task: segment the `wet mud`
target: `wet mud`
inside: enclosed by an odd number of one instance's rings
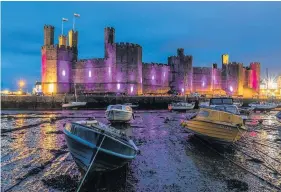
[[[114,171],[101,174],[96,174],[87,179],[82,191],[101,191],[124,192],[154,191],[158,192],[179,191],[220,191],[280,191],[281,185],[281,124],[276,121],[274,117],[276,112],[255,114],[251,115],[252,122],[248,122],[249,132],[241,140],[230,147],[223,147],[209,143],[190,133],[184,128],[179,125],[181,121],[194,116],[194,111],[187,113],[179,113],[156,110],[154,111],[136,111],[136,117],[128,124],[115,124],[114,126],[125,130],[141,151],[135,159],[126,166]],[[78,111],[42,112],[5,111],[2,114],[1,135],[1,177],[2,191],[76,191],[83,176],[76,165],[71,155],[68,151],[63,132],[63,124],[67,122],[90,118],[94,117],[104,123],[109,124],[105,118],[104,111]]]

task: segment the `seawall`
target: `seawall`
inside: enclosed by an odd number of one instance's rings
[[[120,97],[112,96],[79,96],[77,101],[84,101],[88,103],[86,108],[91,109],[104,109],[110,104],[135,103],[139,104],[139,109],[167,109],[169,103],[177,101],[183,101],[185,97],[165,96],[118,96]],[[47,109],[52,110],[57,110],[61,109],[61,105],[65,102],[74,101],[74,96],[54,95],[56,96],[1,96],[1,109],[11,109],[34,110],[43,110]],[[258,99],[243,99],[244,106],[248,104]],[[187,98],[187,100],[192,100],[191,98]]]

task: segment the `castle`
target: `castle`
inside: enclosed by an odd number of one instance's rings
[[[168,57],[168,63],[142,63],[142,48],[140,45],[131,43],[115,43],[115,29],[110,27],[104,28],[104,47],[105,49],[104,58],[82,59],[78,59],[78,31],[70,30],[67,36],[59,35],[59,44],[54,44],[54,27],[49,25],[44,25],[44,44],[41,49],[42,57],[42,91],[46,94],[50,93],[61,94],[74,92],[74,85],[78,93],[120,93],[128,95],[157,94],[166,94],[171,91],[183,94],[188,94],[194,92],[198,92],[204,94],[224,94],[241,95],[258,93],[259,89],[260,69],[260,63],[256,62],[251,63],[249,67],[243,67],[242,63],[230,62],[227,54],[222,55],[221,69],[217,64],[213,64],[212,67],[193,67],[193,57],[185,54],[182,48],[177,49],[177,55]]]

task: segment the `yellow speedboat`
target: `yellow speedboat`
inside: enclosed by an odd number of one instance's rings
[[[247,130],[244,125],[242,117],[238,115],[224,111],[217,110],[206,108],[201,108],[196,117],[190,120],[182,122],[181,125],[185,127],[191,132],[206,139],[216,142],[225,143],[233,143],[240,139],[244,134]]]

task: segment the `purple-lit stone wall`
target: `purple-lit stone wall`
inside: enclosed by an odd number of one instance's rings
[[[239,94],[243,95],[242,91],[243,91],[244,80],[243,69],[243,65],[242,63],[238,63],[234,62],[232,63],[227,65],[228,71],[227,82],[227,86],[225,91],[230,94]]]
[[[73,77],[72,70],[72,62],[73,56],[72,49],[69,47],[61,46],[60,48],[59,46],[57,53],[58,53],[57,58],[57,85],[58,83],[57,89],[57,93],[65,93],[70,91],[71,87],[72,75]]]
[[[144,94],[153,93],[162,93],[162,94],[166,93],[170,90],[169,83],[170,66],[166,64],[158,63],[143,63],[143,92]]]
[[[207,92],[212,90],[212,86],[214,82],[213,75],[213,68],[211,67],[193,67],[193,90],[196,92]]]
[[[141,83],[142,67],[141,65],[142,61],[142,47],[136,44],[126,43],[117,43],[116,46],[116,88],[116,92],[120,92],[125,93],[129,95],[136,95],[141,93],[142,92],[141,87]]]
[[[222,72],[221,71],[223,70],[216,68],[211,69],[213,70],[213,89],[216,90],[220,90],[222,89],[221,76]]]

